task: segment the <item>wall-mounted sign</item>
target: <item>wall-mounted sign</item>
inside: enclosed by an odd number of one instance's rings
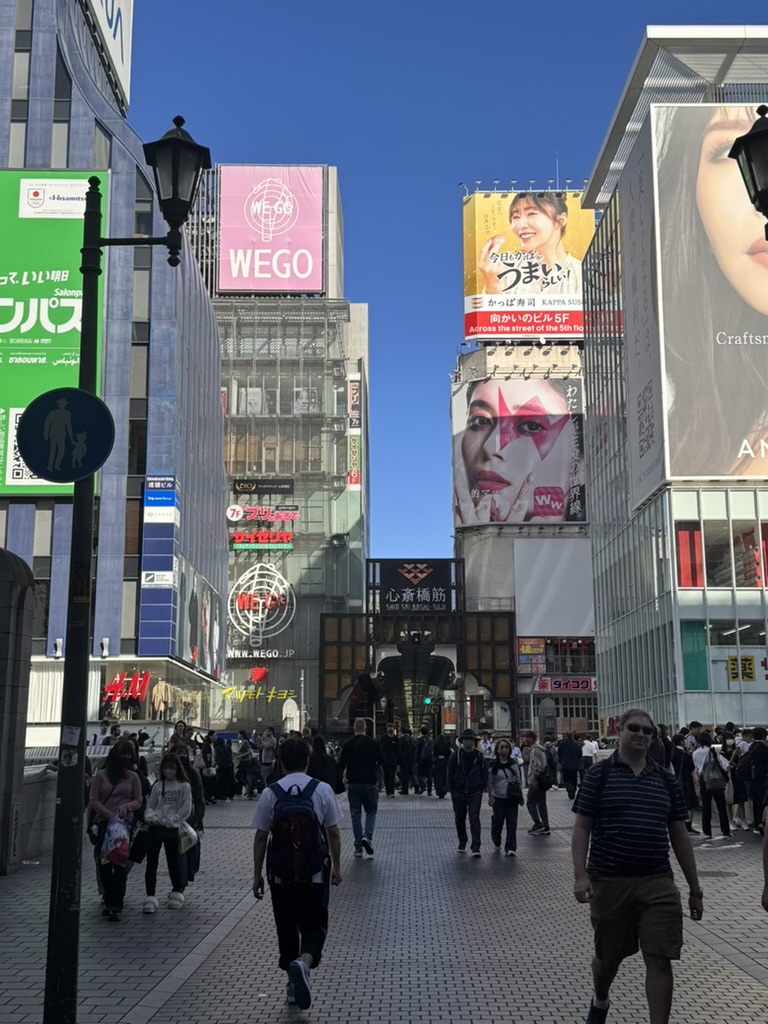
[[[257,685],[254,689],[245,689],[234,687],[227,687],[222,690],[222,696],[226,699],[239,701],[265,699],[267,703],[277,700],[281,700],[296,699],[298,695],[294,690],[277,690],[274,686],[268,689]]]
[[[262,494],[294,494],[294,480],[289,478],[276,478],[272,479],[262,478],[255,478],[251,479],[233,479],[232,488],[233,492],[239,495]]]
[[[451,610],[451,561],[446,559],[420,562],[405,562],[394,560],[384,560],[380,561],[380,609],[383,614],[398,614],[416,612],[445,612]]]
[[[229,615],[230,625],[247,640],[249,647],[262,648],[265,640],[280,634],[291,625],[296,611],[296,597],[292,586],[272,564],[259,563],[244,573],[232,587],[229,597]]]
[[[127,672],[114,673],[110,682],[104,686],[102,701],[116,703],[122,699],[132,699],[143,702],[146,697],[151,676],[149,672],[134,672],[129,676]]]
[[[176,572],[172,571],[142,571],[141,576],[141,588],[175,588],[177,585],[178,576]]]
[[[348,435],[348,485],[351,490],[359,490],[361,486],[361,438],[359,434]]]
[[[227,519],[231,522],[251,522],[255,521],[268,522],[297,522],[299,518],[299,509],[298,505],[264,506],[230,505],[226,512]]]
[[[353,375],[348,380],[348,425],[350,430],[360,430],[362,425],[361,390],[361,377]]]
[[[180,513],[178,507],[178,498],[176,487],[175,477],[170,475],[154,476],[146,476],[143,501],[144,513],[144,523],[174,523],[180,526]]]
[[[517,673],[521,676],[542,675],[546,674],[546,667],[545,638],[519,638],[517,642],[518,653],[517,658]]]
[[[755,668],[755,658],[752,656],[729,656],[727,659],[727,678],[729,682],[737,682],[742,681],[746,683],[753,683],[756,681]]]
[[[233,550],[253,550],[270,549],[293,550],[293,533],[286,531],[272,531],[259,529],[248,532],[236,529],[232,535],[232,541],[231,545]]]
[[[561,677],[539,676],[534,682],[533,688],[534,692],[568,692],[593,693],[597,691],[597,685],[595,677]]]

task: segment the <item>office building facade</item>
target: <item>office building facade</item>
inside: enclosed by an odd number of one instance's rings
[[[208,723],[211,687],[224,670],[224,603],[226,592],[226,534],[218,511],[226,498],[217,326],[207,291],[191,252],[185,247],[180,268],[170,268],[163,248],[113,247],[104,256],[99,392],[113,414],[116,436],[112,454],[98,475],[92,657],[88,683],[90,720],[106,716],[162,736],[177,717],[200,727]],[[165,234],[139,138],[125,118],[130,92],[131,2],[107,6],[89,0],[1,0],[0,7],[0,167],[7,190],[18,189],[18,207],[53,202],[76,179],[99,176],[105,204],[103,230],[108,236],[135,237]],[[16,466],[12,422],[3,422],[5,470],[0,497],[0,544],[27,560],[36,579],[36,605],[27,740],[33,744],[57,743],[65,636],[71,520],[71,488],[51,488]],[[38,393],[63,384],[76,386],[80,327],[75,314],[67,324],[68,356],[46,366],[45,349],[64,328],[55,309],[69,302],[76,311],[81,293],[79,273],[73,270],[53,304],[44,289],[64,282],[42,244],[26,279],[7,266],[0,275],[0,297],[6,310],[18,302],[48,303],[33,357],[42,367]],[[17,363],[29,362],[26,326],[6,321],[0,329],[4,381],[14,383]],[[34,222],[55,241],[60,220]],[[67,222],[76,228],[82,204]],[[12,219],[12,201],[3,214]],[[12,288],[29,288],[19,297]]]
[[[212,299],[221,340],[221,403],[225,420],[224,453],[230,493],[216,512],[227,530],[229,553],[227,679],[212,717],[218,726],[261,730],[268,724],[280,729],[316,724],[323,719],[320,678],[321,616],[333,613],[361,613],[364,607],[365,563],[369,550],[368,325],[367,306],[345,300],[343,282],[343,230],[337,170],[333,167],[224,166],[204,175],[199,206],[189,232]]]
[[[586,202],[603,213],[585,264],[587,453],[592,529],[600,713],[612,733],[623,710],[639,705],[673,728],[694,719],[711,724],[764,724],[768,716],[765,584],[768,469],[761,450],[765,376],[760,356],[768,331],[765,275],[753,243],[763,237],[764,220],[751,208],[735,163],[727,157],[734,138],[750,129],[756,105],[767,98],[768,34],[762,27],[649,28],[586,190]],[[743,266],[735,269],[731,253],[741,252]]]

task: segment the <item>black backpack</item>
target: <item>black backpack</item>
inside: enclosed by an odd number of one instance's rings
[[[310,882],[313,876],[324,869],[328,855],[325,833],[316,815],[312,798],[320,780],[313,779],[302,789],[295,783],[286,790],[276,782],[269,787],[275,797],[270,840],[267,856],[267,875],[271,885],[277,876],[283,884]]]

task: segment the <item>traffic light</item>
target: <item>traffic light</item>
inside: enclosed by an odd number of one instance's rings
[[[432,701],[432,697],[425,697],[423,700],[424,705],[431,705]]]

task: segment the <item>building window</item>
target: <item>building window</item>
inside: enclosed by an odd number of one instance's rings
[[[26,136],[27,126],[25,121],[12,121],[10,125],[9,142],[9,167],[14,168],[20,168],[24,166],[25,158]]]
[[[144,476],[146,472],[147,421],[143,420],[129,420],[129,451],[128,474]]]
[[[130,399],[143,399],[147,397],[148,351],[148,345],[134,344],[131,347],[130,392]]]
[[[681,522],[675,524],[677,555],[677,563],[678,583],[681,588],[703,588],[704,581],[701,528],[699,522]]]
[[[94,135],[94,148],[93,165],[94,169],[109,169],[111,161],[111,153],[112,135],[96,120]]]
[[[142,174],[137,171],[136,180],[135,225],[135,236],[152,236],[153,206],[153,193],[148,183]]]
[[[731,566],[730,531],[727,522],[706,522],[704,526],[704,542],[707,586],[713,588],[729,588],[733,586],[733,580]]]
[[[67,168],[68,160],[69,127],[71,104],[71,80],[60,51],[57,51],[57,58],[54,93],[54,110],[52,135],[51,168]]]
[[[735,587],[746,588],[762,587],[763,578],[760,549],[757,538],[757,523],[753,521],[733,521],[732,526],[732,532],[735,578]]]

